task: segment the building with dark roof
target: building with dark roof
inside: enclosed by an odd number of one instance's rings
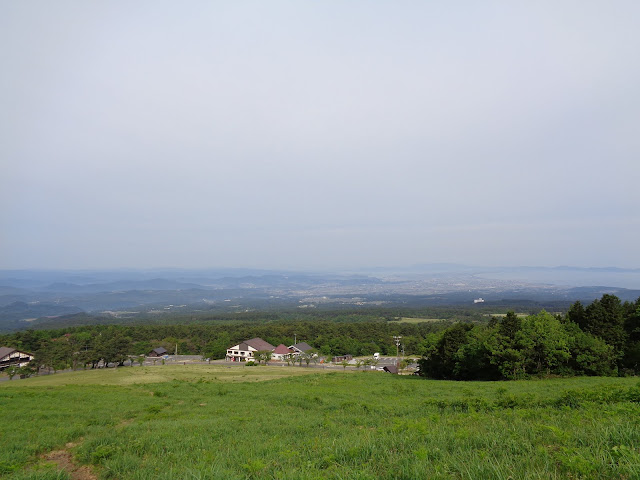
[[[304,342],[300,342],[289,347],[293,352],[295,354],[300,354],[305,353],[310,350],[313,350],[313,347]]]
[[[148,357],[160,357],[168,354],[167,350],[166,349],[162,347],[160,347],[153,349],[148,355]]]
[[[26,365],[35,358],[32,354],[9,347],[0,347],[0,371],[13,366],[21,367]]]
[[[259,337],[256,337],[242,342],[234,346],[228,348],[225,360],[237,362],[255,361],[254,352],[261,351],[268,351],[273,352],[277,348]]]

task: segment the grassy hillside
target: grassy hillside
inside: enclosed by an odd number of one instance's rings
[[[443,479],[544,479],[640,478],[640,386],[637,379],[585,378],[511,382],[443,382],[371,372],[327,372],[305,368],[200,366],[139,367],[55,375],[0,384],[0,410],[2,417],[3,447],[0,451],[0,477],[11,479],[115,478],[120,479],[245,479],[249,478],[316,479],[438,478]],[[66,466],[66,471],[58,472],[56,465]]]

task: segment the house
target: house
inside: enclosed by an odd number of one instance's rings
[[[1,371],[12,366],[22,367],[28,364],[28,363],[35,358],[32,354],[9,347],[0,347],[0,371]]]
[[[398,370],[397,366],[393,365],[387,365],[389,366],[384,366],[383,369],[386,372],[393,374],[398,374]]]
[[[283,361],[287,355],[291,355],[293,352],[293,350],[287,347],[283,344],[279,344],[274,350],[272,356],[273,359],[277,361]]]
[[[301,343],[296,343],[296,344],[289,347],[292,351],[294,355],[299,355],[307,352],[314,349],[313,348],[313,347],[304,342],[299,342]]]
[[[347,355],[336,356],[332,357],[332,363],[339,363],[345,361],[349,361],[353,359],[353,356],[350,354],[345,354]]]
[[[167,350],[163,347],[159,347],[154,349],[148,354],[148,357],[161,357],[168,354]]]
[[[254,360],[254,352],[259,351],[273,351],[277,348],[257,336],[256,338],[250,339],[240,343],[227,349],[227,353],[225,359],[226,361],[241,362]]]

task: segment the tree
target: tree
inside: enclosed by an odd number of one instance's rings
[[[29,363],[23,366],[18,369],[18,374],[21,378],[23,377],[28,378],[37,373],[38,369],[37,365],[33,364],[33,362],[29,362]]]
[[[436,343],[430,346],[425,354],[419,361],[419,369],[422,375],[442,379],[455,379],[455,369],[457,361],[457,353],[460,348],[467,343],[467,336],[469,331],[473,329],[473,325],[466,323],[458,323],[444,331]]]
[[[627,342],[625,348],[625,354],[623,358],[623,366],[628,369],[636,373],[640,372],[640,297],[635,303],[625,302],[624,307],[625,315],[624,326],[627,337]]]
[[[454,371],[455,378],[462,380],[494,380],[510,377],[502,374],[498,365],[501,365],[510,375],[514,366],[504,364],[505,358],[505,343],[511,345],[511,341],[497,333],[498,329],[498,319],[493,326],[476,326],[468,333],[467,342],[458,351],[456,355],[456,365]],[[516,365],[514,375],[517,375],[518,366]],[[506,359],[510,358],[507,353]]]
[[[11,366],[5,370],[9,378],[11,381],[15,375],[16,376],[19,372],[19,367],[14,365],[15,366]]]
[[[618,297],[608,294],[604,294],[600,300],[596,300],[589,305],[585,311],[585,331],[603,339],[608,344],[613,346],[620,359],[624,353],[624,348],[627,335],[624,328],[624,319],[622,306]]]
[[[347,369],[346,368],[349,364],[350,363],[349,360],[345,359],[344,359],[340,362],[340,365],[344,366],[343,367],[343,369]]]
[[[499,322],[498,333],[503,336],[510,339],[515,339],[517,333],[522,327],[522,320],[514,311],[509,311]]]
[[[584,307],[580,301],[576,301],[569,309],[566,316],[567,320],[576,324],[582,329],[585,330],[586,326],[586,315]]]
[[[568,335],[557,318],[543,310],[540,314],[528,316],[523,322],[522,327],[516,337],[517,344],[523,351],[530,373],[551,373],[551,370],[565,363],[570,357]]]
[[[410,362],[409,360],[405,358],[406,359],[401,360],[398,365],[398,369],[401,373],[402,372],[409,366]]]
[[[224,359],[226,355],[227,349],[231,344],[232,346],[231,339],[229,333],[225,331],[220,334],[216,339],[211,341],[207,343],[203,349],[202,353],[203,357],[214,359]]]
[[[616,370],[616,355],[612,346],[607,344],[604,340],[582,331],[576,323],[572,323],[564,326],[569,338],[568,344],[570,353],[568,364],[571,374],[604,376],[614,374]]]
[[[255,352],[254,353],[253,355],[258,364],[265,362],[265,366],[272,357],[272,352],[268,350],[260,350]]]
[[[311,349],[301,354],[301,356],[308,367],[311,361],[317,362],[317,356],[318,358],[317,352],[315,349]]]

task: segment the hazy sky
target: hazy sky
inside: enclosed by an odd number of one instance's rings
[[[502,2],[332,1],[39,1],[1,1],[0,7],[0,268],[188,267],[343,268],[445,262],[490,265],[562,265],[640,267],[640,4],[637,0]]]

